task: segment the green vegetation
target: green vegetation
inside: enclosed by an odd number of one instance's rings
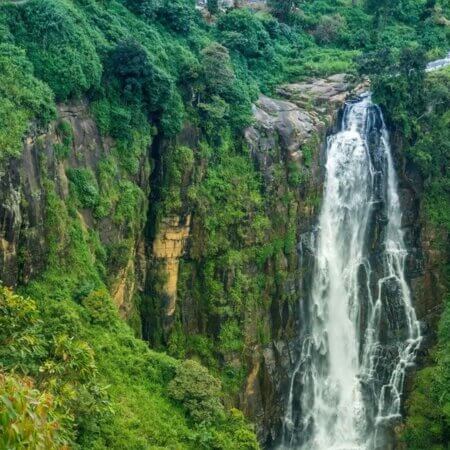
[[[449,111],[450,99],[450,68],[429,75],[425,82],[424,98],[426,99],[426,112],[417,121],[417,138],[408,150],[408,156],[417,164],[425,181],[424,206],[425,217],[437,230],[441,229],[446,233],[450,233],[450,206],[448,200],[450,196],[450,115]],[[446,449],[450,438],[450,297],[447,293],[443,300],[444,312],[441,319],[438,334],[438,343],[432,355],[432,364],[418,373],[413,391],[408,403],[408,418],[403,437],[410,449],[418,450],[431,445],[433,449]],[[449,244],[438,239],[434,244],[437,248],[444,248]],[[448,280],[449,274],[448,260],[447,265],[441,268],[444,277]]]
[[[38,158],[45,205],[42,267],[31,278],[21,277],[17,295],[0,287],[0,447],[29,448],[140,449],[258,449],[255,434],[238,411],[223,406],[235,403],[245,378],[248,348],[269,343],[276,325],[268,322],[273,299],[288,309],[295,298],[286,286],[295,284],[295,252],[298,206],[317,207],[321,198],[313,192],[302,198],[318,143],[313,140],[303,147],[305,167],[286,162],[278,147],[270,149],[273,166],[269,183],[263,183],[242,138],[242,130],[252,123],[251,106],[261,91],[272,95],[278,84],[341,72],[371,74],[375,98],[381,103],[397,132],[408,138],[408,154],[426,179],[425,208],[433,225],[448,228],[450,214],[448,208],[448,71],[425,77],[422,69],[426,61],[449,49],[448,2],[428,0],[368,1],[348,0],[288,1],[270,0],[267,10],[235,8],[223,13],[215,0],[207,3],[212,20],[204,20],[192,0],[33,0],[0,3],[0,162],[21,155],[24,138],[31,129],[40,148]],[[148,269],[145,291],[134,299],[128,315],[133,331],[118,316],[117,286],[142,283],[136,272],[137,259],[147,260],[140,246],[142,236],[154,235],[164,217],[192,215],[189,256],[181,261],[177,310],[170,333],[160,324],[164,280],[157,262]],[[412,448],[424,448],[430,441],[442,446],[448,439],[448,314],[444,317],[435,365],[420,374],[405,435]],[[56,103],[86,104],[101,133],[84,154],[77,149],[81,131],[56,115]],[[197,309],[194,329],[185,331],[181,308]],[[147,344],[133,336],[141,334],[140,314],[144,322],[145,336],[154,347],[171,355],[150,350]],[[51,138],[41,136],[53,120]],[[59,186],[60,172],[67,175],[66,186]],[[152,169],[152,193],[145,185]],[[19,263],[25,266],[28,248]],[[431,380],[434,388],[429,392],[425,384]]]
[[[447,450],[450,437],[450,320],[450,297],[444,298],[445,308],[439,327],[439,343],[434,352],[432,365],[421,370],[416,376],[414,389],[408,401],[408,416],[405,428],[402,435],[403,439],[411,450],[419,450],[428,447],[438,450]]]
[[[14,376],[0,374],[0,392],[8,393],[0,403],[0,416],[2,420],[2,439],[16,449],[28,440],[44,445],[31,448],[64,448],[75,445],[88,449],[157,448],[177,448],[258,449],[255,437],[241,416],[225,411],[220,400],[220,383],[197,363],[188,361],[183,364],[165,355],[152,352],[145,343],[134,338],[129,329],[119,318],[106,291],[92,291],[77,304],[70,300],[50,301],[45,297],[36,301],[16,295],[4,288],[0,288],[1,330],[0,334],[2,371],[15,372]],[[38,289],[29,289],[38,295]]]
[[[99,194],[94,175],[88,169],[70,169],[67,175],[72,184],[74,193],[79,201],[82,208],[95,208],[99,202]]]
[[[6,157],[20,155],[22,147],[22,138],[28,129],[30,120],[37,119],[44,125],[51,119],[55,117],[55,111],[52,92],[44,83],[33,76],[33,66],[26,58],[25,51],[7,42],[0,42],[0,122],[1,126],[0,137],[0,161]]]
[[[36,448],[42,448],[53,450],[64,448],[65,441],[60,432],[60,425],[54,403],[54,399],[50,394],[34,389],[32,378],[0,374],[0,422],[2,426],[2,433],[0,437],[0,444],[2,448],[25,448],[30,442]]]
[[[170,136],[180,130],[187,110],[191,121],[196,114],[206,129],[229,126],[238,132],[250,119],[250,102],[256,98],[258,88],[266,91],[283,82],[313,75],[326,75],[342,71],[353,71],[353,57],[360,52],[384,47],[397,48],[416,43],[434,55],[447,48],[448,30],[438,22],[448,12],[439,3],[414,0],[380,3],[367,0],[367,4],[351,1],[273,1],[269,4],[275,16],[287,23],[280,23],[268,13],[239,9],[218,15],[215,26],[207,26],[195,10],[193,0],[161,1],[114,0],[103,4],[94,1],[72,2],[68,0],[46,1],[31,0],[19,5],[5,4],[0,9],[2,78],[5,94],[0,112],[11,125],[0,137],[3,152],[9,155],[18,152],[20,139],[31,119],[38,118],[44,123],[53,117],[51,93],[42,82],[50,87],[58,101],[89,95],[103,133],[129,140],[133,130],[145,128],[148,119],[157,125],[160,131]],[[226,48],[220,49],[216,40]]]

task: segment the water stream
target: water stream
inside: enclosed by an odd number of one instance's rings
[[[411,301],[411,296],[404,272],[407,254],[401,225],[402,219],[397,182],[387,131],[381,111],[372,103],[370,95],[364,95],[356,101],[346,104],[339,132],[329,138],[327,148],[326,175],[322,207],[314,243],[314,267],[309,295],[302,306],[301,329],[301,355],[292,375],[280,449],[319,450],[373,450],[386,448],[386,431],[400,417],[402,396],[406,369],[412,364],[421,341],[420,327]]]

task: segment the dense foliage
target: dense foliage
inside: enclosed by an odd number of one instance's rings
[[[424,94],[427,101],[427,110],[417,121],[417,138],[408,150],[408,155],[418,166],[425,180],[424,215],[437,230],[443,230],[446,236],[450,231],[450,113],[450,69],[431,74],[424,85]],[[450,440],[450,298],[448,294],[443,299],[444,312],[440,322],[438,334],[438,343],[432,355],[432,364],[418,373],[413,392],[408,402],[408,411],[409,415],[404,433],[404,437],[409,449],[417,450],[430,446],[436,449],[446,449]],[[444,278],[448,280],[450,275],[450,267],[448,262],[441,268]],[[438,237],[434,245],[438,248],[445,248],[450,244]]]
[[[206,369],[193,361],[182,364],[167,356],[150,351],[145,343],[134,338],[129,328],[120,320],[106,291],[92,291],[77,304],[70,300],[50,301],[45,297],[36,301],[16,295],[4,288],[0,288],[1,333],[1,370],[16,372],[14,376],[0,374],[0,391],[5,393],[0,401],[1,439],[9,444],[4,448],[69,448],[76,443],[86,449],[114,448],[212,448],[208,443],[213,440],[217,449],[249,449],[258,448],[253,434],[240,415],[226,413],[220,399],[220,382],[210,375]],[[173,404],[169,396],[178,402]],[[241,437],[234,440],[235,433]],[[36,286],[33,291],[39,296]]]
[[[295,209],[291,187],[301,184],[303,175],[293,166],[287,174],[280,162],[275,163],[272,192],[263,192],[260,177],[241,139],[242,129],[252,122],[251,106],[260,92],[271,93],[280,83],[342,72],[357,75],[357,69],[372,77],[375,95],[388,113],[392,124],[411,140],[408,153],[427,181],[426,210],[434,224],[449,227],[448,205],[448,72],[426,79],[422,70],[427,59],[441,55],[448,47],[448,2],[428,0],[368,1],[348,0],[270,0],[266,9],[233,8],[221,12],[217,2],[209,0],[207,21],[190,0],[32,0],[0,3],[0,161],[20,156],[25,136],[32,135],[39,149],[40,179],[45,191],[45,258],[38,274],[20,279],[19,296],[0,286],[0,446],[12,448],[156,449],[160,448],[246,450],[259,448],[254,433],[239,411],[225,407],[241,388],[246,368],[235,361],[244,358],[247,344],[261,345],[271,340],[271,331],[261,319],[268,294],[290,299],[284,287],[289,260],[295,251]],[[187,335],[176,316],[172,332],[164,337],[158,320],[161,280],[155,272],[144,297],[134,299],[142,316],[153,320],[148,338],[159,350],[168,351],[172,356],[150,350],[121,319],[110,293],[118,278],[134,278],[129,262],[137,252],[133,239],[146,227],[148,194],[139,184],[152,170],[156,188],[150,197],[156,232],[161,218],[185,214],[186,205],[196,213],[191,228],[196,245],[180,267],[179,300],[188,302],[190,291],[200,300],[203,329]],[[420,374],[405,439],[422,450],[430,441],[442,446],[448,436],[448,312],[443,321],[435,365]],[[92,147],[94,164],[84,161],[74,146],[73,124],[58,117],[56,103],[77,104],[84,100],[99,129],[107,151],[99,156]],[[52,150],[67,179],[67,188],[55,185],[47,159]],[[196,135],[191,146],[180,145],[176,138],[182,129]],[[54,143],[40,136],[53,120]],[[92,223],[113,230],[103,241]],[[137,312],[130,322],[139,336],[140,318]],[[146,160],[150,146],[153,168]],[[206,324],[210,320],[218,325],[215,331]],[[22,252],[20,265],[31,256]],[[305,147],[306,160],[312,150]]]

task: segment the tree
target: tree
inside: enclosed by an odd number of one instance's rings
[[[411,135],[415,122],[412,118],[417,117],[424,112],[424,93],[425,70],[426,65],[425,52],[421,47],[406,47],[395,53],[389,49],[384,49],[370,53],[361,58],[359,62],[359,70],[361,74],[367,75],[371,78],[372,88],[375,100],[384,108],[393,126],[401,130],[407,137]]]
[[[296,8],[298,8],[304,0],[269,0],[268,4],[271,9],[273,14],[278,18],[283,21],[287,21]]]
[[[195,19],[195,2],[192,0],[164,0],[158,10],[158,19],[176,32],[185,33],[189,32]]]
[[[151,62],[144,48],[137,42],[130,40],[120,42],[110,53],[108,64],[109,73],[119,81],[121,90],[125,100],[128,104],[143,103],[148,113],[159,110],[169,99],[171,88],[171,82],[167,74],[160,69]]]
[[[216,418],[224,414],[224,408],[220,400],[221,384],[219,380],[209,374],[208,370],[194,360],[186,360],[177,368],[175,377],[170,383],[168,387],[169,396],[173,399],[181,402],[195,422],[211,422]]]
[[[231,87],[235,80],[235,76],[233,70],[229,53],[227,48],[217,43],[213,43],[202,51],[203,82],[209,94],[224,95]]]
[[[346,31],[347,25],[345,18],[339,14],[335,14],[333,15],[324,15],[320,17],[319,22],[314,31],[313,34],[318,42],[321,44],[329,44],[336,41],[342,34]]]
[[[236,9],[220,17],[217,23],[217,27],[220,32],[220,40],[228,49],[238,51],[243,55],[249,57],[260,57],[266,54],[271,44],[269,35],[264,26],[262,21],[246,9]]]
[[[203,50],[201,59],[202,69],[199,86],[199,101],[198,106],[205,120],[205,128],[210,130],[217,134],[218,129],[228,125],[235,130],[241,129],[249,124],[251,113],[251,101],[246,86],[241,83],[236,79],[228,50],[223,46],[217,43],[213,43]]]
[[[384,25],[387,21],[391,18],[407,23],[411,23],[416,22],[419,18],[421,10],[428,8],[432,5],[432,0],[426,5],[421,8],[420,3],[415,0],[366,0],[366,8],[369,13],[374,15],[375,22],[380,26]]]
[[[211,15],[216,14],[219,12],[219,4],[218,0],[208,0],[207,3],[207,8]]]

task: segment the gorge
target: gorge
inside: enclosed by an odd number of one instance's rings
[[[450,379],[449,237],[450,79],[448,2],[437,0],[198,1],[192,0],[0,0],[0,450],[425,450],[445,450],[450,438],[449,393]]]

